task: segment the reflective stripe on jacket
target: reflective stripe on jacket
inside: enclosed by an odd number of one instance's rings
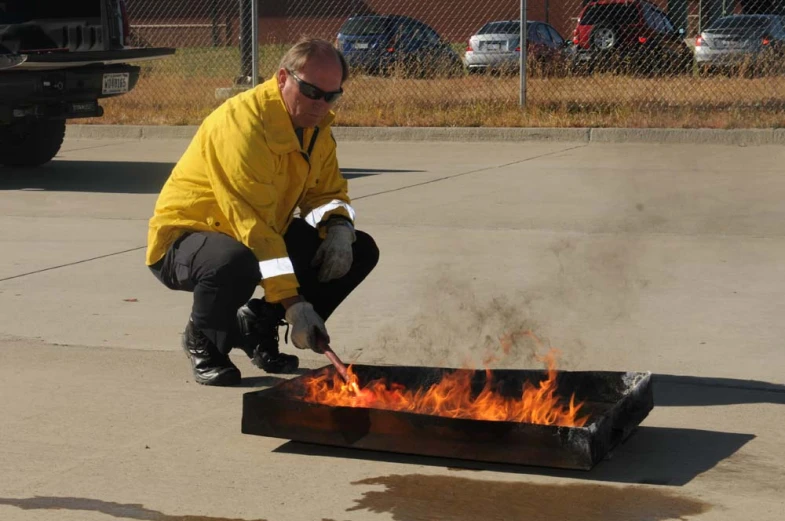
[[[298,283],[283,238],[297,208],[304,219],[315,228],[334,214],[355,221],[347,190],[347,183],[340,172],[336,157],[336,146],[329,127],[334,118],[332,111],[315,129],[305,129],[301,146],[282,99],[275,77],[258,86],[229,99],[205,119],[184,154],[174,168],[159,196],[149,226],[146,262],[150,266],[162,258],[172,243],[186,231],[213,231],[227,234],[249,247],[258,258],[266,300],[274,302],[297,294]]]

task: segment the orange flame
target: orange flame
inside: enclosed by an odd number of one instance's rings
[[[525,381],[520,398],[502,396],[493,390],[492,372],[486,368],[486,382],[480,393],[473,397],[470,371],[458,371],[445,374],[441,380],[427,389],[409,389],[398,383],[390,383],[383,379],[374,380],[361,387],[358,378],[349,365],[349,382],[344,382],[338,374],[314,376],[305,381],[305,401],[333,406],[364,407],[468,419],[520,422],[549,425],[581,427],[587,423],[588,416],[579,417],[578,414],[584,403],[575,403],[574,393],[566,405],[557,392],[555,362],[555,352],[551,351],[542,359],[547,365],[547,378],[536,385]]]

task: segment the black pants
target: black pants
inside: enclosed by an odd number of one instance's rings
[[[154,275],[169,289],[193,292],[194,297],[191,317],[196,328],[201,331],[225,354],[238,345],[237,310],[250,299],[261,279],[258,261],[251,250],[231,237],[217,232],[195,232],[184,234],[171,246],[162,260],[150,267]],[[376,265],[380,253],[371,235],[356,230],[356,240],[353,246],[353,263],[349,272],[342,278],[325,283],[317,281],[318,267],[312,268],[310,264],[321,242],[318,231],[300,219],[294,219],[284,237],[288,252],[300,285],[299,292],[326,321],[340,303],[360,284]],[[279,304],[282,317],[283,308]]]

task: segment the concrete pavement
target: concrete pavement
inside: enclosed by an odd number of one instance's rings
[[[383,255],[377,269],[328,322],[335,349],[347,362],[458,366],[498,349],[499,334],[529,328],[562,352],[562,369],[653,371],[656,407],[634,436],[591,472],[573,472],[332,449],[240,434],[241,393],[275,384],[279,377],[261,374],[239,355],[235,360],[246,378],[241,388],[211,389],[194,385],[178,340],[190,307],[190,295],[166,291],[143,266],[146,225],[159,188],[188,142],[184,139],[68,139],[56,161],[34,172],[0,170],[0,367],[0,435],[5,473],[0,474],[0,519],[7,520],[347,520],[517,519],[646,520],[779,520],[785,503],[783,433],[785,301],[784,147],[569,142],[339,142],[339,154],[358,212],[358,226],[375,236]],[[532,344],[521,344],[495,367],[535,367]],[[304,354],[306,367],[324,366],[326,360]]]

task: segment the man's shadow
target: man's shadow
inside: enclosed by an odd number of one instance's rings
[[[243,377],[240,383],[234,387],[260,390],[271,387],[283,382],[310,372],[310,369],[300,367],[290,374],[270,374],[258,376]]]
[[[66,161],[56,160],[37,168],[0,168],[0,190],[58,191],[100,193],[155,194],[159,193],[170,174],[175,163],[87,161]]]
[[[18,168],[0,167],[0,190],[58,191],[100,193],[158,194],[174,168],[174,163],[164,162],[159,163],[151,162],[71,161],[55,160],[38,168]],[[421,172],[421,170],[406,170],[363,168],[341,168],[342,174],[348,180],[377,175],[413,172]]]
[[[422,170],[398,169],[388,169],[366,168],[341,168],[341,172],[344,178],[349,180],[351,179],[384,174],[405,173],[419,173],[424,171]]]

